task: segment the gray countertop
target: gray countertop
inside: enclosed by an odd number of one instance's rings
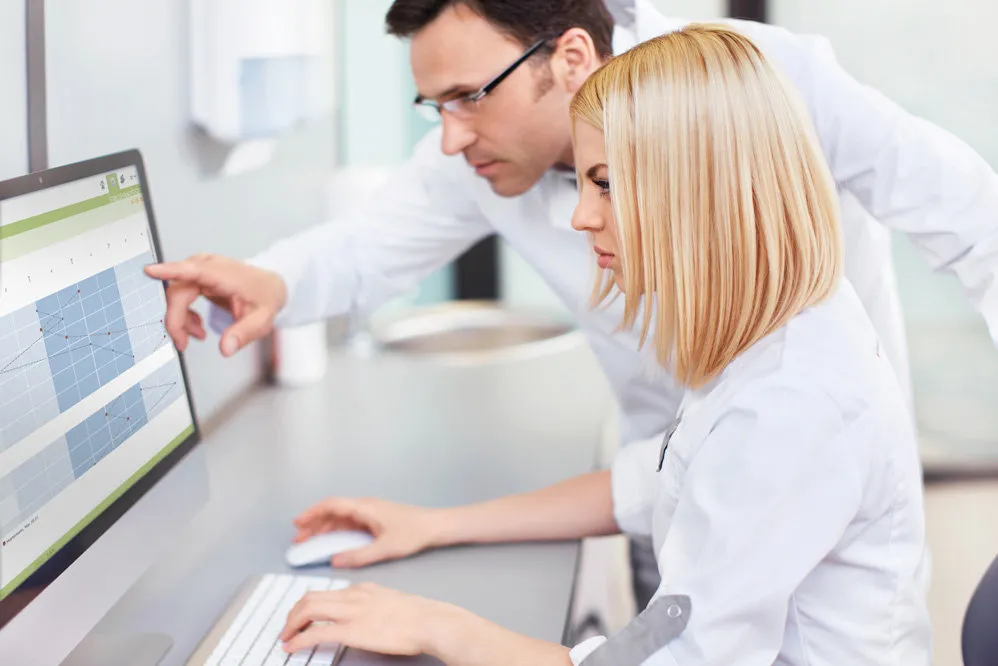
[[[611,402],[604,378],[581,338],[553,353],[482,364],[445,364],[426,358],[384,356],[362,359],[335,353],[324,382],[299,389],[264,387],[255,391],[207,436],[203,445],[211,487],[209,504],[174,547],[155,564],[106,616],[95,632],[151,631],[169,634],[175,644],[163,664],[183,664],[243,581],[251,574],[288,571],[282,556],[294,532],[290,520],[305,507],[327,495],[374,496],[426,506],[456,505],[534,489],[593,469]],[[512,630],[550,641],[561,642],[571,605],[579,542],[450,548],[360,570],[332,572],[328,567],[303,571],[369,581],[461,605]],[[341,663],[437,663],[429,658],[401,660],[349,652]]]

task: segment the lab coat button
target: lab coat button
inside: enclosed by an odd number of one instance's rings
[[[667,615],[671,618],[676,618],[681,616],[682,611],[679,605],[674,604],[667,607]]]

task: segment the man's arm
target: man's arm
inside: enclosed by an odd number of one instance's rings
[[[468,191],[476,185],[461,159],[445,157],[440,151],[438,130],[425,137],[410,160],[402,166],[359,213],[355,221],[323,224],[280,242],[246,263],[211,255],[198,255],[183,261],[149,267],[146,271],[154,278],[171,281],[167,293],[167,329],[182,351],[191,335],[203,340],[206,334],[199,316],[189,306],[202,295],[214,302],[211,327],[224,330],[220,346],[226,356],[269,332],[273,325],[292,325],[356,311],[370,310],[417,284],[422,278],[454,258],[492,230]],[[233,317],[219,316],[226,311]]]
[[[796,36],[780,29],[756,24],[736,23],[758,42],[797,86],[807,104],[836,183],[853,194],[870,214],[889,227],[908,234],[933,268],[957,275],[976,308],[984,315],[994,340],[998,338],[998,175],[978,153],[956,137],[923,119],[913,116],[875,90],[856,81],[836,61],[826,39]]]
[[[279,325],[296,324],[360,310],[369,311],[418,284],[420,280],[458,256],[469,247],[492,231],[468,191],[471,176],[461,157],[446,157],[441,153],[439,130],[430,132],[418,145],[414,154],[374,195],[353,220],[346,223],[326,223],[279,242],[250,260],[252,264],[277,273],[283,278],[288,292],[287,304],[276,319]]]

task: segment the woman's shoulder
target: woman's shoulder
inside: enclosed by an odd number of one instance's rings
[[[736,409],[764,409],[778,414],[785,419],[798,414],[803,418],[815,411],[839,416],[845,424],[871,409],[894,415],[898,406],[904,414],[904,398],[889,362],[861,303],[850,285],[844,281],[837,291],[826,300],[798,314],[785,325],[747,350],[730,365],[710,392],[717,411]]]

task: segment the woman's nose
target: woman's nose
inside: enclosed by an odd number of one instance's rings
[[[602,219],[598,213],[581,201],[580,201],[572,215],[571,222],[572,228],[578,231],[596,232],[602,229],[603,225]]]

